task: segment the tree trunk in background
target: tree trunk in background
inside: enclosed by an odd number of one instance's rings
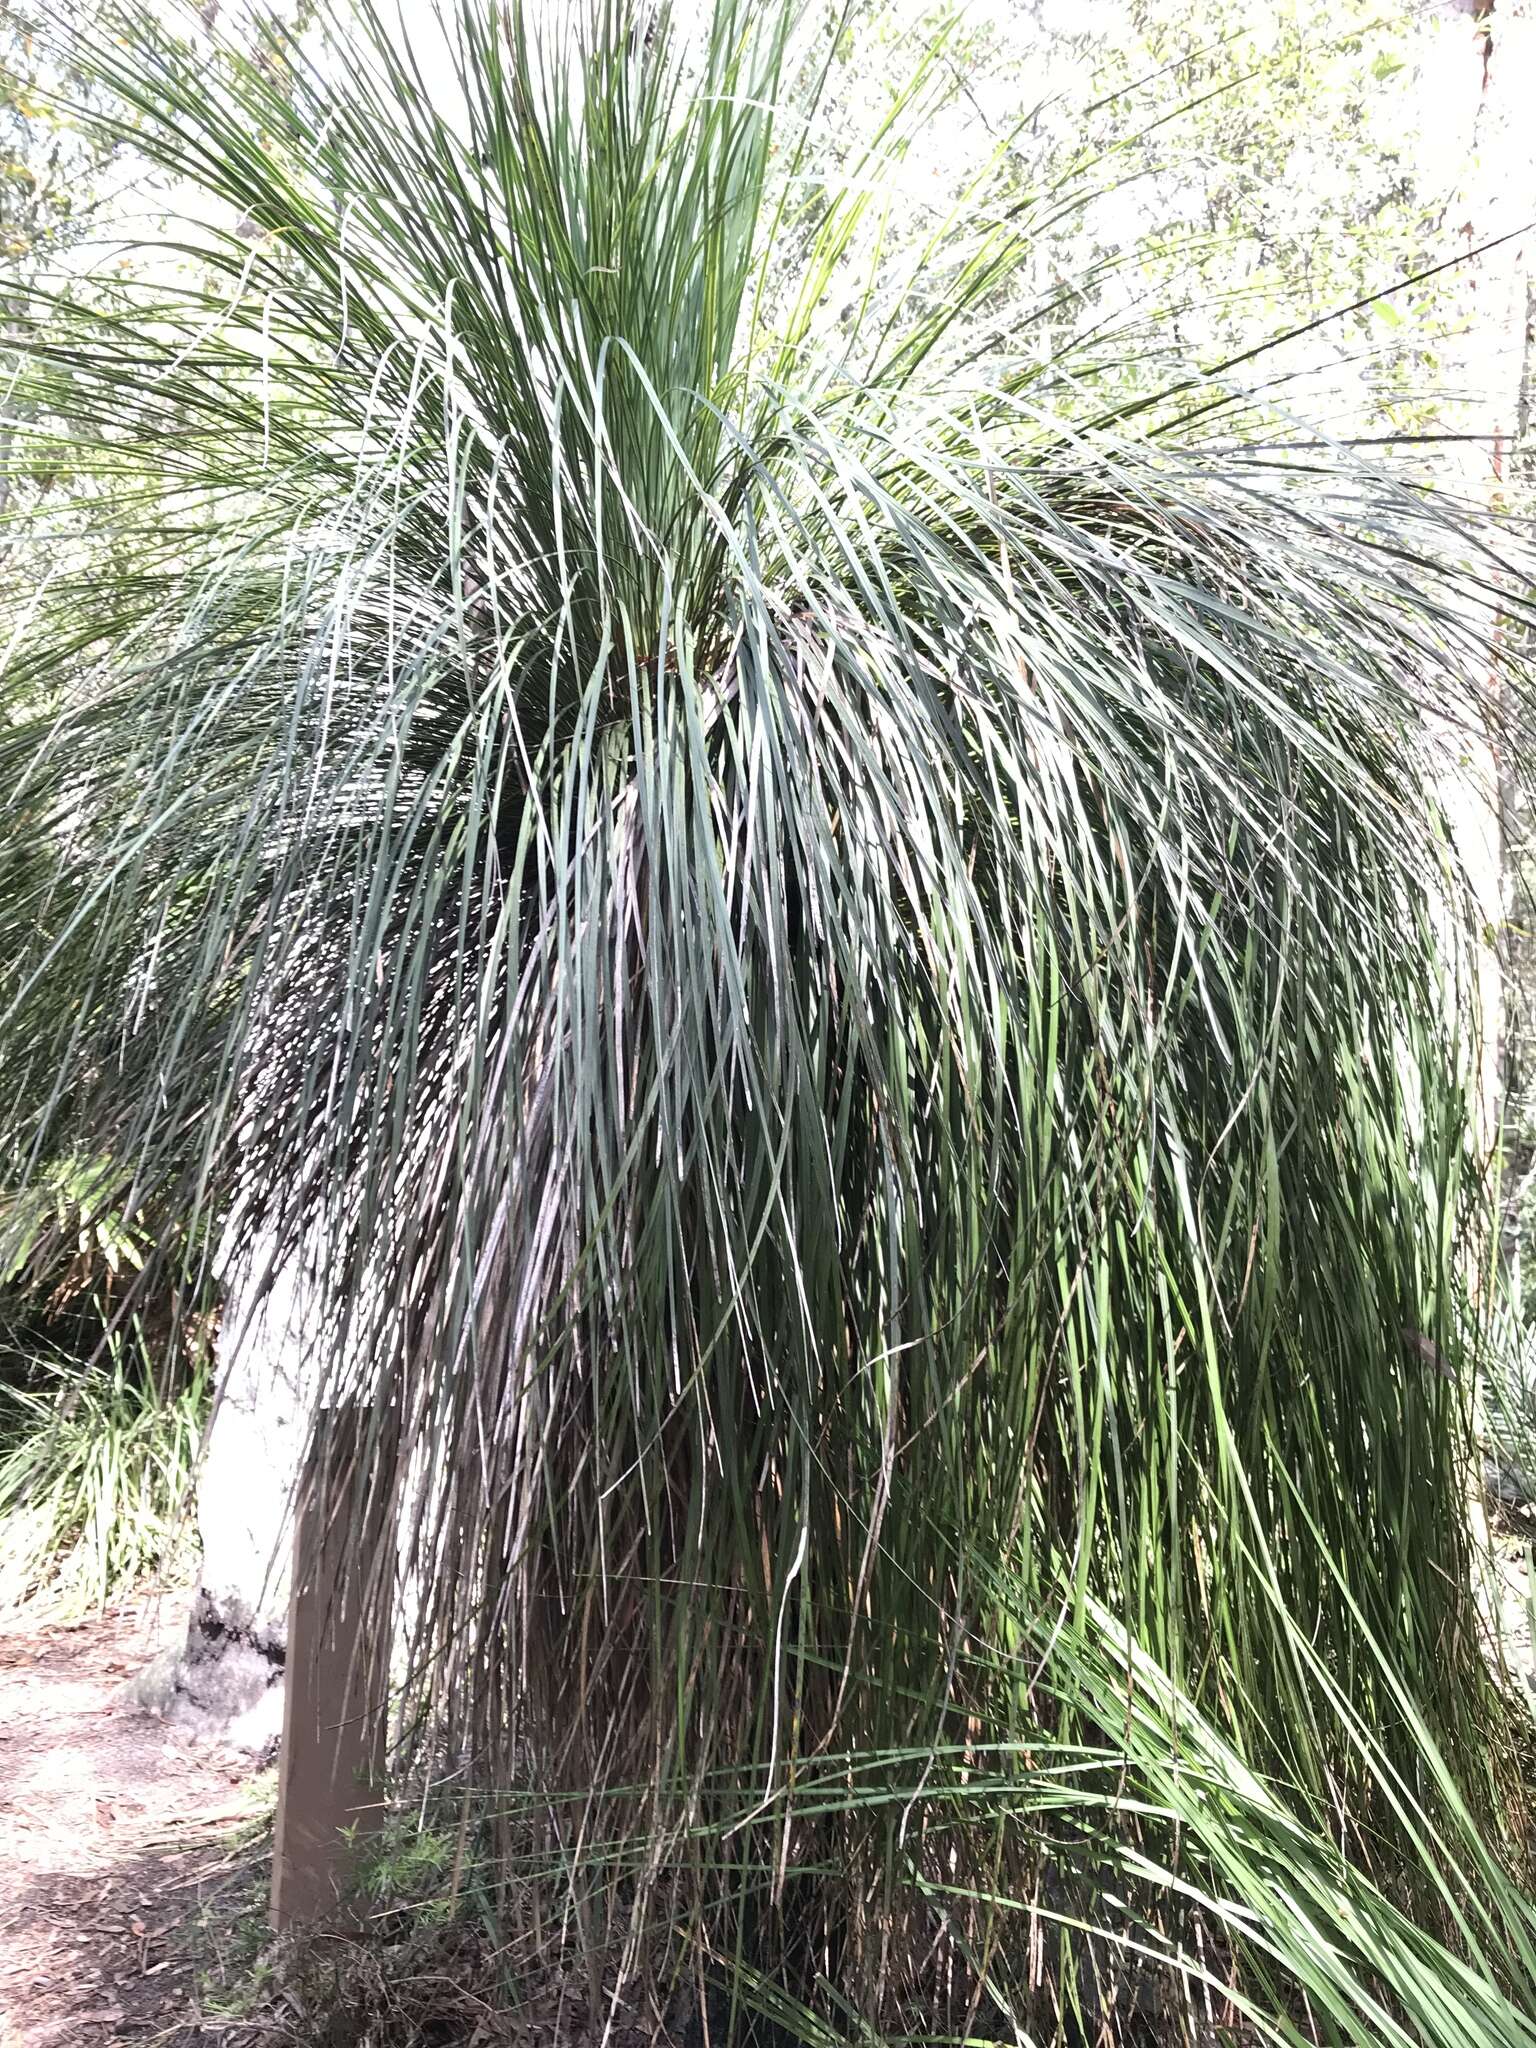
[[[1525,382],[1532,246],[1524,230],[1536,214],[1536,141],[1530,106],[1536,39],[1531,0],[1452,0],[1440,33],[1448,40],[1444,75],[1464,81],[1457,109],[1448,113],[1448,159],[1460,163],[1455,192],[1447,195],[1446,222],[1475,254],[1462,273],[1463,334],[1446,367],[1446,431],[1475,437],[1446,462],[1449,488],[1495,502],[1507,495]],[[1507,929],[1506,899],[1508,775],[1488,735],[1469,734],[1448,801],[1461,853],[1472,875],[1488,939],[1478,966],[1483,1029],[1478,1077],[1478,1104],[1483,1140],[1490,1153],[1499,1142],[1508,1084],[1507,1021],[1500,952]]]
[[[1536,1186],[1536,918],[1533,914],[1533,892],[1536,888],[1536,815],[1529,790],[1513,765],[1505,762],[1500,785],[1504,894],[1503,951],[1507,980],[1501,1048],[1501,1101],[1503,1168],[1501,1258],[1517,1313],[1525,1314],[1528,1291],[1524,1252],[1533,1190]],[[1536,500],[1536,448],[1532,436],[1536,381],[1536,285],[1526,282],[1522,374],[1518,406],[1506,467],[1515,509],[1527,515]]]
[[[216,1403],[197,1485],[197,1519],[204,1557],[183,1648],[159,1658],[131,1689],[139,1705],[179,1725],[263,1754],[275,1749],[281,1728],[294,1499],[307,1445],[312,1394],[313,1298],[301,1269],[290,1265],[270,1273],[260,1238],[227,1272],[219,1338]]]
[[[1523,1269],[1532,1183],[1536,1178],[1536,922],[1531,915],[1536,878],[1536,818],[1517,763],[1504,761],[1499,786],[1502,870],[1500,950],[1505,976],[1499,1049],[1498,1108],[1503,1170],[1500,1260],[1516,1312],[1523,1313],[1528,1287]],[[1530,0],[1477,0],[1477,25],[1487,43],[1486,79],[1478,142],[1478,183],[1501,229],[1522,227],[1536,219],[1536,140],[1532,133],[1531,108],[1536,79],[1536,9]],[[1498,298],[1486,322],[1499,330],[1489,343],[1497,389],[1494,488],[1518,516],[1530,517],[1536,474],[1532,406],[1536,393],[1536,239],[1527,233],[1512,245],[1498,280]]]
[[[1451,115],[1460,167],[1445,219],[1472,252],[1461,287],[1466,327],[1446,367],[1451,396],[1443,408],[1446,431],[1475,437],[1445,467],[1448,487],[1498,504],[1507,502],[1522,465],[1522,423],[1528,399],[1532,239],[1526,230],[1536,214],[1536,126],[1531,119],[1531,88],[1536,79],[1536,13],[1531,0],[1454,0],[1440,31],[1449,40],[1444,75],[1464,81],[1456,109]],[[1477,1077],[1477,1107],[1482,1150],[1518,1173],[1522,1051],[1529,1034],[1532,951],[1512,899],[1520,868],[1523,806],[1495,736],[1469,731],[1444,795],[1452,829],[1471,874],[1485,936],[1477,964],[1481,1036]],[[1505,1586],[1487,1515],[1487,1486],[1499,1487],[1498,1464],[1479,1457],[1470,1476],[1469,1517],[1485,1566],[1483,1606],[1505,1642],[1523,1634],[1524,1587]],[[1508,1201],[1491,1243],[1469,1249],[1467,1280],[1487,1302],[1511,1267]],[[1473,1423],[1479,1445],[1489,1451],[1483,1384],[1473,1388]],[[1494,637],[1516,629],[1501,621]]]

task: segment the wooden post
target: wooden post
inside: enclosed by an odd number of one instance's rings
[[[330,1414],[321,1450],[312,1450],[297,1506],[285,1673],[285,1698],[275,1827],[270,1919],[275,1930],[349,1917],[348,1882],[354,1871],[357,1839],[378,1824],[387,1718],[389,1632],[387,1608],[366,1617],[364,1595],[371,1570],[392,1570],[393,1522],[390,1487],[374,1488],[363,1527],[346,1530],[338,1517],[325,1524],[325,1497],[345,1499],[344,1474],[351,1468],[363,1438],[361,1413],[351,1408]],[[328,1488],[316,1485],[322,1456],[339,1482]]]

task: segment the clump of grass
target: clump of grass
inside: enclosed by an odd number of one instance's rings
[[[367,1911],[402,1916],[420,1924],[439,1926],[452,1918],[463,1901],[455,1879],[460,1856],[454,1831],[427,1823],[415,1809],[404,1813],[391,1812],[372,1839],[359,1845],[356,1888],[360,1905]]]
[[[530,2017],[547,2018],[563,2006],[558,1985],[540,1978],[541,1992],[513,1966],[488,1909],[483,1870],[471,1847],[481,1830],[466,1828],[460,1807],[428,1796],[391,1805],[376,1827],[352,1842],[349,1901],[333,1923],[273,1936],[266,1916],[266,1863],[245,1870],[240,1885],[215,1898],[204,1914],[204,1938],[212,1957],[198,1987],[202,2012],[251,2024],[260,2040],[306,2048],[320,2041],[339,2048],[446,2048],[449,2043],[489,2044],[530,2039]],[[532,2038],[560,2038],[557,2026]]]
[[[1028,1678],[1043,1711],[1033,1739],[826,1753],[803,1769],[797,1789],[801,1825],[785,1832],[782,1801],[762,1774],[724,1774],[710,1786],[678,1860],[631,1834],[587,1841],[582,1867],[562,1856],[543,1790],[508,1796],[502,1832],[459,1830],[433,1796],[393,1814],[358,1856],[358,1914],[350,1928],[227,1949],[220,2009],[258,2024],[262,2041],[373,2048],[490,2048],[493,2043],[566,2040],[594,2022],[621,2048],[742,2040],[832,2048],[895,2048],[896,2042],[1208,2044],[1421,2048],[1536,2048],[1536,1904],[1483,1836],[1400,1675],[1369,1637],[1362,1644],[1405,1716],[1422,1797],[1333,1683],[1296,1620],[1278,1609],[1276,1633],[1310,1677],[1338,1744],[1394,1811],[1406,1853],[1381,1867],[1369,1844],[1342,1844],[1303,1787],[1257,1768],[1111,1614],[1091,1603],[1080,1624],[1041,1621],[1025,1586],[991,1582],[1017,1628],[1018,1656],[998,1660],[998,1683]],[[738,1953],[733,1924],[741,1914],[771,1916],[788,1938],[814,1914],[830,1830],[850,1844],[861,1828],[897,1841],[906,1885],[924,1903],[928,1938],[906,2002],[878,2032],[862,2020],[846,1974],[858,1928],[822,1929],[807,1945],[819,1966],[809,1993]],[[733,1860],[740,1888],[693,1923],[646,1933],[646,1956],[592,1943],[578,1892],[582,1876],[601,1866],[631,1900],[645,1881],[683,1899],[698,1861]],[[1048,1732],[1063,1705],[1079,1718],[1078,1740]]]
[[[63,1352],[35,1356],[20,1383],[0,1383],[0,1604],[47,1596],[69,1611],[97,1610],[148,1579],[174,1575],[189,1558],[188,1494],[207,1412],[208,1377],[201,1361],[169,1386],[138,1341],[111,1340],[105,1362],[87,1367]]]

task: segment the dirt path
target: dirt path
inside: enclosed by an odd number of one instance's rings
[[[124,2038],[176,2048],[230,2038],[223,2023],[199,2016],[197,1979],[208,1948],[210,1911],[222,1893],[240,1887],[239,1909],[249,1915],[254,1852],[233,1845],[254,1810],[240,1759],[210,1746],[198,1746],[118,1701],[116,1694],[180,1620],[169,1602],[162,1608],[123,1609],[81,1624],[0,1622],[0,2048],[86,2048]]]

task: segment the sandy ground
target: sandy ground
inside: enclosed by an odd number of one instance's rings
[[[209,1905],[236,1870],[250,1891],[250,1853],[237,1846],[253,1805],[241,1782],[250,1766],[218,1748],[196,1746],[117,1699],[120,1688],[184,1622],[174,1604],[122,1608],[83,1623],[0,1619],[0,2048],[81,2048],[126,2038],[173,2048],[230,2038],[227,2024],[198,2010],[199,1970],[206,1949]]]

